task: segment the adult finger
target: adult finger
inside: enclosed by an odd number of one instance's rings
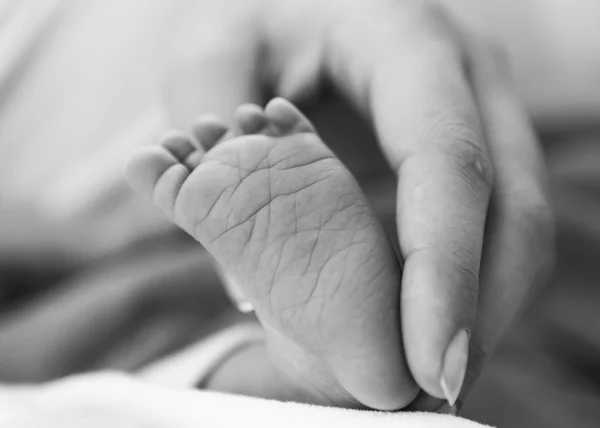
[[[434,397],[445,398],[453,405],[462,387],[468,359],[469,337],[476,311],[479,273],[487,210],[493,182],[492,166],[484,140],[477,106],[465,74],[460,52],[449,42],[414,47],[401,61],[391,61],[387,67],[379,71],[372,82],[372,109],[375,123],[385,153],[398,174],[398,230],[401,250],[405,259],[401,298],[402,329],[407,360],[413,376],[422,389]]]
[[[497,46],[487,43],[473,47],[472,76],[485,125],[487,138],[495,167],[496,181],[492,213],[488,227],[482,270],[478,313],[471,345],[471,360],[463,394],[467,393],[505,329],[543,279],[551,266],[554,244],[553,221],[547,194],[544,160],[539,144],[527,114],[517,97],[511,81],[506,58]]]

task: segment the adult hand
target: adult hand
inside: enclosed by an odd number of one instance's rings
[[[200,113],[213,112],[229,116],[237,104],[259,100],[259,89],[266,80],[282,96],[293,99],[317,88],[322,78],[328,78],[372,120],[384,154],[398,176],[397,225],[404,266],[400,307],[404,350],[410,371],[402,388],[420,388],[433,397],[455,402],[461,390],[467,392],[504,330],[549,268],[553,252],[553,222],[546,191],[544,164],[536,136],[512,86],[507,61],[502,49],[483,32],[455,23],[444,9],[429,2],[410,0],[292,0],[284,2],[269,0],[244,1],[228,0],[191,14],[197,31],[186,55],[196,62],[180,69],[175,87],[184,90],[188,104],[175,101],[173,112],[184,124]],[[397,378],[382,381],[397,384]]]

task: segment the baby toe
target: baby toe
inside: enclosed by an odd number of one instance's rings
[[[151,197],[153,193],[155,185],[166,170],[180,163],[170,152],[159,146],[141,148],[128,159],[125,168],[125,175],[130,186],[139,194],[146,197]]]
[[[172,131],[164,136],[160,144],[175,157],[178,161],[183,163],[196,149],[188,137],[185,135],[176,131]]]
[[[152,200],[155,206],[156,206],[167,215],[169,219],[174,220],[174,213],[175,203],[179,195],[182,186],[189,176],[190,172],[183,164],[177,163],[166,170],[158,179],[152,190]]]
[[[228,126],[222,118],[212,115],[204,115],[197,119],[192,128],[192,133],[200,147],[202,147],[207,150],[211,148],[219,142],[226,135],[229,130]]]
[[[251,104],[245,104],[237,108],[234,119],[240,134],[252,134],[261,132],[267,125],[268,121],[262,108],[257,105]]]
[[[178,195],[183,184],[190,174],[190,170],[168,150],[163,146],[154,146],[141,149],[130,158],[126,165],[126,178],[132,188],[139,194],[149,199],[171,219],[173,219],[173,208]]]
[[[311,122],[290,102],[282,98],[275,98],[269,102],[265,108],[265,112],[267,117],[271,122],[279,131],[282,134],[287,134],[297,132],[315,132],[315,129]]]
[[[185,159],[184,164],[191,172],[193,170],[200,165],[202,161],[204,156],[204,152],[201,150],[197,150],[193,152]]]

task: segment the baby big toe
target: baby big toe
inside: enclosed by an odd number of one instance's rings
[[[283,135],[295,132],[315,132],[315,129],[311,122],[290,102],[282,98],[275,98],[269,102],[265,108],[265,112],[268,119],[278,128],[279,132]]]

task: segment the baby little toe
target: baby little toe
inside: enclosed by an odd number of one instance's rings
[[[160,146],[143,147],[132,155],[128,160],[125,167],[125,172],[127,180],[132,188],[139,194],[148,198],[152,196],[155,187],[161,176],[171,167],[179,164],[179,160],[173,156],[171,152]]]

